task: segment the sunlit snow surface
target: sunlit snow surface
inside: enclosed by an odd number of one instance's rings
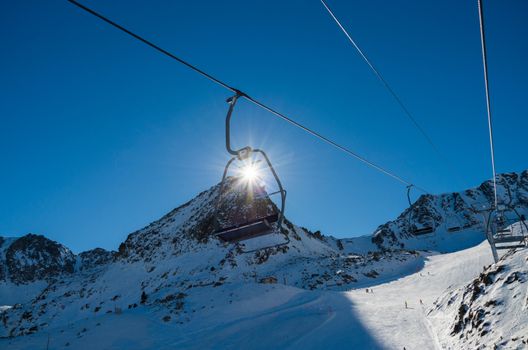
[[[91,313],[70,323],[66,322],[71,315],[57,315],[66,321],[65,326],[50,329],[33,335],[3,340],[0,344],[10,349],[26,349],[45,348],[49,334],[50,348],[91,349],[239,349],[243,348],[254,349],[286,348],[297,349],[363,349],[376,348],[399,349],[436,349],[441,343],[449,345],[443,338],[439,340],[434,334],[441,332],[446,325],[438,322],[436,316],[432,325],[426,313],[436,299],[442,296],[446,289],[453,290],[466,284],[492,262],[489,246],[484,242],[476,247],[450,254],[432,254],[426,258],[424,267],[416,266],[416,271],[389,282],[369,286],[374,292],[368,293],[362,288],[342,292],[317,290],[309,291],[279,284],[237,283],[223,285],[216,288],[195,289],[185,309],[193,315],[188,322],[172,320],[166,322],[161,319],[168,313],[162,309],[138,307],[119,314],[111,313],[94,317]],[[116,273],[112,278],[119,278],[120,273]],[[110,311],[114,306],[108,305]]]
[[[75,272],[54,275],[44,281],[16,283],[8,279],[0,285],[0,307],[0,321],[0,348],[27,349],[52,349],[367,349],[471,349],[487,346],[507,349],[522,343],[527,322],[526,275],[526,249],[505,257],[499,264],[488,267],[492,261],[490,247],[485,242],[480,215],[469,211],[468,202],[481,200],[489,186],[481,185],[482,189],[465,191],[462,196],[452,194],[422,197],[414,216],[405,212],[397,219],[381,226],[374,235],[340,240],[309,231],[286,221],[280,231],[247,243],[245,247],[224,243],[211,236],[218,186],[213,187],[144,228],[130,234],[116,252],[97,263],[97,254],[85,261],[76,256]],[[436,217],[435,233],[416,236],[410,231],[411,227],[427,224],[427,215]],[[236,193],[226,195],[225,212],[231,212],[233,208],[249,209]],[[288,245],[245,254],[240,250],[283,243],[288,236]],[[518,193],[520,209],[526,214],[524,198],[528,198],[528,191],[523,188]],[[449,227],[458,220],[463,230],[450,232]],[[262,209],[270,208],[271,203],[262,202]],[[140,303],[142,291],[146,292],[144,303]],[[459,217],[453,220],[454,211]]]

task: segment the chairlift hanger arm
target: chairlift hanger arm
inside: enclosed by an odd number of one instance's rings
[[[227,163],[224,169],[223,175],[222,178],[221,185],[219,189],[219,193],[217,197],[217,206],[216,204],[217,208],[219,204],[219,198],[222,196],[225,185],[225,178],[226,180],[228,170],[232,163],[236,158],[237,157],[232,157]]]
[[[227,99],[227,103],[229,104],[229,108],[226,117],[225,123],[226,143],[226,148],[229,154],[236,156],[240,161],[247,158],[251,155],[252,149],[249,145],[238,150],[233,149],[231,146],[231,131],[230,129],[231,119],[236,103],[240,97],[246,96],[246,94],[236,89],[236,94],[233,96]]]
[[[233,111],[237,101],[240,96],[238,93],[226,100],[229,105],[229,108],[226,116],[225,125],[226,144],[226,148],[229,154],[236,156],[238,156],[238,152],[237,151],[232,149],[231,147],[230,136],[230,123]]]
[[[281,209],[280,216],[278,220],[278,225],[276,225],[280,228],[283,220],[285,207],[286,195],[286,190],[284,189],[280,180],[266,153],[262,150],[258,149],[254,149],[253,152],[259,153],[262,154],[276,181],[279,187],[279,191],[281,195]]]
[[[408,186],[407,184],[407,197],[410,208],[412,205],[410,197],[410,192],[413,186],[414,186],[413,184],[409,184]]]

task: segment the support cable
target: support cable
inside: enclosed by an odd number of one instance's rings
[[[283,120],[317,138],[324,142],[333,146],[378,171],[408,186],[412,184],[401,177],[370,161],[349,149],[298,122],[255,99],[240,90],[235,88],[175,55],[124,27],[109,19],[101,14],[74,0],[66,0],[69,2],[129,35],[154,49],[167,56],[175,60],[203,76],[209,80],[233,92],[238,96],[243,98],[269,112]],[[425,193],[429,193],[424,189],[415,185],[414,187]]]
[[[401,99],[387,81],[382,75],[375,67],[373,64],[344,27],[339,20],[335,15],[328,5],[325,0],[320,0],[323,5],[327,11],[348,39],[358,52],[362,58],[367,64],[376,76],[396,101],[403,111],[408,118],[423,136],[438,155],[442,159],[447,162],[447,160],[439,150],[438,148],[424,129],[417,121],[410,111],[405,105]]]
[[[494,198],[494,208],[496,209],[498,204],[497,187],[496,178],[495,161],[495,157],[493,137],[493,131],[492,118],[490,98],[489,87],[488,71],[487,62],[487,55],[485,35],[484,26],[484,18],[482,0],[478,0],[479,19],[480,27],[480,31],[482,52],[482,56],[484,76],[486,98],[487,116],[488,122],[489,136],[491,159],[492,170],[493,176]]]

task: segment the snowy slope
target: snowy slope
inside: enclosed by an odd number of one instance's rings
[[[412,207],[394,221],[381,226],[374,235],[340,240],[295,225],[287,220],[274,234],[243,244],[225,244],[212,235],[216,219],[227,225],[255,211],[270,213],[275,205],[263,196],[249,205],[247,189],[240,189],[233,180],[226,195],[218,196],[219,185],[213,187],[144,228],[129,235],[115,253],[97,249],[74,256],[59,254],[55,261],[66,262],[67,269],[48,278],[19,281],[17,286],[29,287],[31,283],[45,282],[45,286],[32,296],[17,300],[12,285],[0,285],[0,296],[9,294],[14,297],[1,303],[15,306],[1,309],[0,337],[13,337],[0,341],[15,349],[41,348],[48,338],[56,348],[172,349],[233,348],[349,348],[436,349],[442,340],[426,318],[425,311],[444,291],[459,288],[475,277],[493,260],[487,243],[478,244],[484,239],[480,218],[467,208],[487,196],[486,184],[458,195],[462,201],[455,195],[426,196],[419,199],[418,211],[422,218],[435,210],[439,223],[455,214],[471,222],[463,230],[453,233],[438,227],[432,235],[414,236],[405,230]],[[525,211],[527,172],[517,175],[504,175],[518,210]],[[279,247],[251,250],[280,243]],[[455,252],[451,254],[438,254],[434,250]],[[366,293],[364,288],[373,288],[375,293]],[[23,246],[32,246],[34,237]],[[424,220],[416,217],[414,225]]]
[[[485,217],[481,210],[490,208],[493,201],[493,189],[491,180],[487,180],[478,187],[461,192],[450,193],[438,195],[425,194],[421,196],[395,220],[382,225],[374,232],[373,240],[378,246],[387,248],[394,247],[422,250],[433,250],[443,252],[452,252],[473,246],[485,239]],[[520,173],[509,173],[497,175],[497,180],[499,204],[509,205],[517,210],[520,215],[528,216],[528,170]],[[435,232],[422,235],[413,235],[414,230],[431,226]],[[459,231],[449,232],[453,227],[460,227]],[[516,219],[516,215],[508,214],[508,219]]]
[[[84,311],[84,317],[74,318],[68,315],[68,321],[49,328],[44,332],[3,340],[12,349],[32,349],[45,346],[49,332],[52,348],[97,349],[238,349],[243,348],[258,349],[283,348],[298,349],[389,349],[436,349],[439,342],[426,317],[426,311],[446,288],[458,288],[479,274],[483,266],[493,261],[487,243],[467,250],[450,254],[431,254],[425,260],[425,266],[416,266],[415,272],[386,283],[373,280],[362,288],[340,292],[320,290],[306,290],[281,284],[237,283],[226,283],[217,287],[198,286],[186,291],[180,317],[173,312],[179,306],[141,305],[116,315],[113,304],[105,306],[112,313],[95,313],[91,310]],[[374,293],[365,293],[365,286],[371,287]],[[405,308],[405,300],[410,308]],[[420,305],[420,298],[425,305]]]
[[[372,288],[374,293],[366,293],[364,288],[359,288],[346,292],[303,292],[296,294],[287,302],[280,305],[261,303],[260,298],[276,300],[276,294],[290,292],[278,286],[259,297],[259,302],[253,298],[247,298],[241,311],[236,307],[223,308],[214,311],[214,326],[203,327],[203,319],[188,331],[192,334],[189,340],[177,343],[185,348],[197,349],[219,344],[218,348],[239,348],[251,343],[251,348],[261,349],[272,347],[301,349],[350,348],[365,349],[369,348],[408,349],[434,349],[434,337],[425,318],[425,305],[432,305],[433,301],[448,287],[461,285],[478,274],[484,264],[489,264],[492,260],[487,243],[483,244],[465,251],[445,255],[433,254],[427,257],[424,266],[415,266],[415,270],[408,276],[406,271],[402,271],[400,278],[388,283],[372,282],[364,285]],[[247,311],[253,304],[260,307],[264,306],[265,310]],[[279,334],[267,339],[266,334]],[[409,309],[404,308],[405,301],[409,303]],[[422,307],[419,302],[420,297],[424,303]],[[225,319],[231,320],[226,326]]]
[[[225,285],[243,286],[249,283],[272,281],[304,289],[345,290],[356,284],[367,284],[374,280],[388,280],[396,278],[404,271],[412,271],[423,264],[423,253],[404,250],[350,252],[351,242],[342,243],[298,227],[286,220],[280,231],[247,244],[225,244],[211,234],[219,187],[215,186],[146,227],[129,235],[116,254],[99,254],[98,264],[89,264],[91,254],[81,254],[77,260],[81,262],[75,273],[64,274],[52,282],[32,301],[5,311],[5,321],[0,329],[0,336],[20,336],[63,327],[67,324],[108,313],[115,313],[117,309],[130,310],[145,306],[155,310],[161,310],[175,322],[189,323],[190,317],[185,313],[195,313],[207,304],[214,306],[219,301],[206,302],[194,299],[202,288],[210,294],[212,289]],[[243,190],[233,186],[226,202],[222,205],[225,212],[235,212],[229,206],[239,208],[248,205]],[[264,249],[245,254],[245,250],[284,242],[288,243],[275,248]],[[274,205],[262,199],[261,207],[266,208]],[[229,221],[229,217],[225,215],[221,219]],[[146,298],[142,301],[140,296],[144,293]]]
[[[460,288],[451,289],[435,302],[435,306],[430,311],[430,318],[439,336],[440,342],[444,348],[454,349],[467,348],[482,348],[486,347],[498,349],[528,349],[528,249],[507,252],[499,262],[484,269],[479,276]]]
[[[75,256],[68,248],[56,242],[50,240],[40,235],[29,234],[20,238],[0,237],[0,305],[12,305],[16,303],[25,303],[36,297],[52,280],[64,274],[74,273]]]

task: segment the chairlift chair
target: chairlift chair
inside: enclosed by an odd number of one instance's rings
[[[512,225],[515,220],[509,219],[506,215],[507,209],[506,205],[502,204],[498,204],[497,209],[495,213],[494,222],[496,229],[496,236],[509,236],[513,234],[513,230]]]
[[[216,210],[217,212],[215,223],[216,227],[214,235],[224,242],[235,243],[274,233],[280,233],[284,216],[286,196],[286,191],[283,187],[281,182],[266,153],[260,149],[254,149],[249,146],[244,147],[238,150],[232,149],[230,141],[230,121],[237,99],[243,95],[238,91],[234,96],[228,99],[229,107],[226,117],[225,128],[226,126],[226,148],[228,152],[232,157],[226,165],[223,175],[217,200]],[[249,160],[256,154],[262,156],[267,166],[271,172],[278,186],[279,190],[268,194],[263,191],[259,194],[257,198],[267,200],[271,195],[280,194],[280,207],[279,211],[274,205],[272,212],[264,215],[259,214],[254,218],[245,218],[227,226],[222,227],[218,220],[218,213],[220,202],[222,196],[226,185],[228,170],[234,161],[244,162]],[[289,238],[286,234],[286,242],[281,243],[252,250],[247,252],[286,245],[289,243]]]
[[[450,215],[446,217],[446,221],[447,231],[451,233],[456,232],[457,232],[470,226],[469,224],[464,225],[460,222],[460,218],[458,216],[454,215]]]
[[[508,225],[508,224],[505,219],[501,217],[501,218],[497,220],[496,225],[497,223],[497,235],[509,235],[513,234],[511,225]]]
[[[236,242],[247,239],[258,237],[266,234],[273,229],[272,224],[278,221],[278,214],[273,214],[263,218],[259,218],[255,220],[245,222],[240,226],[233,226],[224,228],[217,232],[217,236],[224,241],[229,242]]]
[[[412,222],[411,213],[412,215],[413,205],[410,198],[410,192],[413,186],[412,184],[407,186],[407,197],[409,205],[410,211],[409,209],[408,222],[408,226],[411,230],[412,235],[422,235],[432,233],[434,230],[434,225],[428,224],[422,227],[417,227],[414,222],[413,224]]]
[[[460,218],[456,213],[458,207],[457,205],[460,200],[464,206],[466,205],[464,200],[459,194],[455,193],[453,195],[453,213],[449,214],[446,213],[446,218],[445,222],[447,229],[447,231],[451,233],[460,231],[471,227],[471,223],[464,223],[465,221]]]
[[[413,234],[415,235],[422,235],[432,233],[434,230],[432,226],[424,226],[426,227],[416,228],[413,230]]]
[[[496,210],[490,219],[492,225],[495,232],[492,231],[491,237],[493,248],[497,250],[508,250],[526,247],[528,236],[524,235],[524,227],[528,229],[522,215],[520,215],[514,207],[509,205],[498,205]],[[521,230],[521,234],[514,232],[513,225],[517,222],[519,223]],[[516,215],[516,219],[511,219],[506,216],[506,212],[511,212]]]

